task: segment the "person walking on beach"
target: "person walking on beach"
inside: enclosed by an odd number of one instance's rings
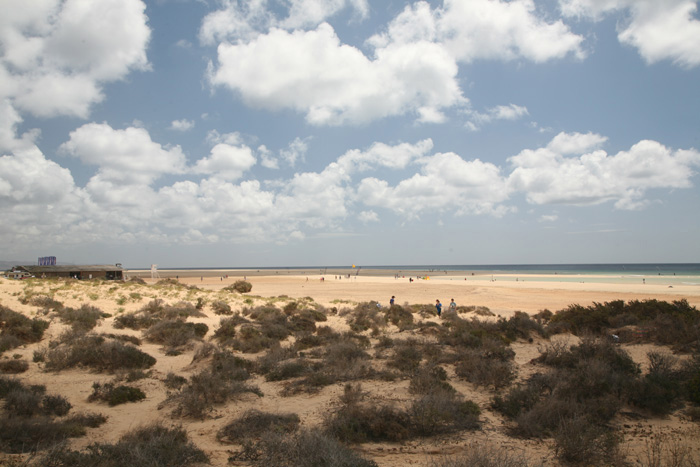
[[[442,304],[441,303],[438,298],[438,300],[436,300],[436,308],[438,316],[439,317],[441,317]]]
[[[451,299],[451,301],[449,305],[449,309],[452,311],[456,311],[456,304],[454,300],[455,299]]]
[[[395,296],[392,295],[391,299],[390,300],[390,306],[393,306],[395,303]]]

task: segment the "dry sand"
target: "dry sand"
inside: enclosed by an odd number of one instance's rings
[[[356,303],[374,300],[386,305],[393,294],[399,304],[432,304],[438,298],[446,305],[452,297],[458,304],[487,307],[498,316],[509,317],[517,310],[532,314],[544,309],[555,311],[572,304],[589,305],[596,302],[655,298],[668,301],[686,299],[692,305],[700,308],[700,286],[674,282],[673,286],[652,283],[618,284],[615,278],[586,278],[587,283],[563,276],[471,276],[468,272],[444,274],[432,272],[429,280],[420,279],[410,282],[405,272],[393,271],[371,275],[364,269],[360,275],[346,276],[353,271],[296,270],[269,271],[188,270],[160,272],[161,277],[178,276],[181,282],[199,287],[200,291],[134,286],[124,289],[121,284],[77,282],[63,288],[55,281],[13,281],[0,278],[0,304],[31,317],[36,316],[39,308],[19,302],[29,286],[33,293],[49,293],[66,306],[77,307],[86,302],[112,315],[137,310],[154,298],[161,298],[169,303],[185,300],[193,302],[202,297],[209,302],[219,296],[220,290],[243,276],[253,285],[252,293],[229,300],[234,311],[248,305],[269,302],[271,297],[287,296],[291,299],[307,297],[328,308],[352,307]],[[267,382],[259,376],[252,381],[265,393],[263,398],[249,394],[216,410],[213,417],[203,421],[172,419],[168,407],[158,409],[167,396],[162,380],[170,371],[186,377],[198,372],[197,366],[192,364],[193,349],[176,357],[166,356],[159,345],[144,343],[140,348],[158,359],[151,377],[135,383],[148,395],[145,401],[110,407],[104,404],[86,402],[94,383],[114,381],[114,375],[97,373],[87,370],[68,370],[55,373],[46,372],[32,360],[33,352],[61,333],[66,328],[55,318],[42,342],[7,351],[2,358],[12,358],[17,354],[29,362],[30,370],[17,376],[27,384],[45,384],[49,393],[64,395],[73,405],[73,411],[100,412],[108,416],[108,422],[101,427],[89,430],[88,437],[73,440],[71,444],[76,450],[94,442],[115,442],[130,429],[157,420],[185,426],[192,440],[210,455],[213,465],[247,465],[243,463],[228,464],[229,452],[238,448],[217,443],[215,436],[217,431],[233,418],[254,407],[266,411],[297,413],[306,427],[319,424],[342,390],[342,384],[326,387],[317,394],[281,397],[280,384]],[[557,465],[550,441],[512,439],[506,435],[503,418],[488,409],[494,393],[461,380],[452,374],[450,381],[456,389],[482,407],[482,430],[441,437],[421,439],[400,443],[371,443],[358,446],[358,450],[382,466],[428,465],[440,456],[458,454],[471,441],[492,443],[511,451],[523,452],[536,463]],[[664,419],[620,420],[625,436],[623,448],[628,450],[630,460],[636,459],[652,436],[669,436],[693,446],[698,457],[698,426],[675,414]],[[363,382],[363,389],[384,400],[404,401],[410,398],[407,381],[392,382]],[[538,341],[531,343],[523,341],[512,344],[521,379],[533,372],[530,360],[538,356]],[[637,361],[644,364],[651,345],[633,345],[625,347]],[[221,319],[205,306],[207,317],[191,320],[206,323],[212,333]],[[113,318],[107,318],[95,331],[141,335],[133,331],[112,329]],[[340,330],[348,330],[344,317],[331,316],[326,324]],[[129,271],[132,276],[147,276],[149,285],[155,283],[148,271]],[[389,331],[393,337],[407,337],[395,328]],[[576,340],[571,335],[558,338]]]

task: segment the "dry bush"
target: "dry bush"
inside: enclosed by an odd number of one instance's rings
[[[0,353],[23,344],[38,342],[43,338],[44,331],[49,327],[48,321],[37,319],[31,319],[4,306],[0,305],[0,343]]]
[[[298,429],[300,422],[298,415],[294,414],[273,414],[252,409],[247,411],[240,417],[230,422],[220,429],[217,434],[217,440],[222,443],[231,444],[242,444],[246,439],[257,438],[270,431],[280,434],[293,432]]]
[[[238,280],[233,284],[224,288],[223,290],[231,292],[241,293],[249,293],[252,289],[252,285],[250,282],[242,280]]]
[[[71,325],[74,330],[79,331],[86,332],[94,328],[103,317],[108,316],[104,312],[97,308],[87,304],[83,304],[80,308],[76,309],[68,307],[57,310],[57,313],[62,322]]]
[[[115,340],[109,340],[97,335],[86,335],[65,343],[59,344],[48,350],[46,357],[45,368],[50,371],[57,371],[78,366],[90,367],[98,371],[115,371],[121,369],[144,369],[155,365],[156,359],[134,347]]]
[[[41,465],[49,465],[53,467],[91,467],[95,466],[108,467],[131,466],[168,467],[182,467],[209,463],[208,456],[190,441],[184,428],[180,427],[169,428],[159,424],[154,424],[133,430],[123,435],[116,444],[92,443],[84,452],[72,451],[65,445],[46,454],[40,461]]]
[[[244,451],[248,460],[255,466],[268,467],[317,467],[322,466],[345,467],[377,467],[377,463],[363,458],[336,440],[319,430],[299,430],[291,434],[285,435],[269,432],[264,435],[259,442]]]
[[[28,304],[39,307],[45,310],[49,310],[58,311],[63,308],[63,304],[49,296],[45,295],[35,295],[30,297],[27,301]]]
[[[106,417],[100,416],[87,417],[83,416],[73,416],[57,421],[45,416],[38,416],[29,418],[22,417],[0,418],[0,451],[8,453],[31,453],[51,447],[61,443],[70,438],[80,437],[86,434],[86,427],[98,426],[106,421]],[[53,464],[41,463],[38,465],[51,465]],[[57,464],[61,465],[76,465],[74,464]]]
[[[533,319],[527,314],[523,312],[516,311],[513,316],[508,319],[500,318],[497,323],[500,330],[508,340],[513,341],[519,338],[526,339],[530,338],[532,333],[534,333],[546,337],[547,333],[544,327],[541,323]]]
[[[380,328],[386,327],[386,321],[383,316],[377,302],[372,301],[358,304],[354,309],[344,309],[340,311],[341,316],[347,316],[347,322],[353,332],[363,332],[371,329],[374,336],[378,335]]]
[[[615,433],[609,429],[593,422],[584,416],[579,416],[571,418],[563,419],[557,428],[554,436],[556,456],[565,463],[581,465],[624,465],[624,460],[619,450],[619,444],[621,440],[621,435]]]
[[[385,312],[385,317],[386,321],[398,327],[401,331],[405,330],[409,330],[413,328],[414,322],[413,315],[410,310],[395,304],[389,307]]]
[[[478,386],[490,387],[496,390],[502,389],[510,384],[516,378],[516,366],[511,359],[494,357],[482,349],[466,349],[460,353],[459,363],[455,366],[455,371],[457,375]]]
[[[660,435],[646,440],[646,448],[642,455],[637,458],[637,463],[643,467],[700,467],[700,457],[697,453],[693,451],[692,446],[681,440],[667,435]]]
[[[268,350],[266,354],[258,358],[256,362],[255,371],[260,374],[264,375],[268,373],[278,366],[279,363],[297,357],[298,353],[294,347],[281,347],[278,342]]]
[[[465,452],[456,457],[437,460],[432,461],[429,467],[527,467],[530,465],[524,453],[512,453],[494,444],[487,444],[471,442],[464,449]]]
[[[420,343],[413,339],[408,339],[404,341],[394,341],[393,346],[394,352],[387,362],[388,366],[392,367],[404,372],[412,373],[419,367],[423,357],[423,349]]]
[[[144,332],[145,339],[171,348],[176,348],[184,346],[188,344],[193,340],[201,340],[208,331],[208,326],[203,323],[191,323],[182,321],[178,319],[167,319],[154,324]]]
[[[443,367],[430,365],[426,365],[421,367],[415,372],[410,381],[409,388],[409,393],[422,395],[429,394],[438,391],[457,392],[447,381],[447,374]]]
[[[10,360],[4,360],[0,361],[0,372],[7,374],[17,374],[22,373],[28,370],[29,366],[28,361],[21,359],[12,359]]]
[[[262,393],[256,386],[252,386],[238,380],[233,380],[223,373],[216,373],[210,370],[205,370],[191,377],[188,383],[178,392],[169,396],[166,402],[175,404],[174,415],[187,418],[204,419],[215,405],[220,405],[244,393],[252,393],[262,397]]]
[[[303,359],[296,360],[292,360],[281,362],[271,369],[265,374],[265,379],[268,381],[281,381],[304,376],[314,371],[314,365]]]
[[[211,303],[211,307],[215,314],[220,315],[229,315],[233,314],[232,310],[230,306],[226,301],[218,300]]]
[[[145,393],[138,388],[124,385],[115,386],[113,383],[108,383],[102,384],[98,383],[94,383],[92,387],[94,392],[88,397],[88,402],[100,401],[107,402],[111,406],[118,405],[129,402],[136,402],[145,399],[146,397]]]

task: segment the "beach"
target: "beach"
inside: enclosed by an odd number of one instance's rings
[[[700,286],[692,285],[694,277],[674,277],[672,286],[651,276],[629,283],[616,276],[607,276],[478,274],[467,271],[419,271],[381,270],[372,275],[367,268],[357,272],[350,269],[310,269],[297,270],[160,270],[156,279],[147,270],[128,270],[127,277],[144,277],[147,285],[93,281],[14,281],[0,278],[0,304],[29,317],[50,318],[51,324],[40,342],[25,345],[3,353],[3,359],[17,358],[28,361],[28,370],[16,376],[27,384],[45,384],[49,393],[66,396],[75,411],[104,413],[109,419],[102,427],[90,429],[88,437],[70,440],[73,449],[82,449],[94,442],[113,443],[130,430],[156,420],[185,426],[191,440],[209,456],[212,465],[251,465],[242,460],[229,463],[230,451],[238,448],[217,442],[216,434],[226,422],[250,409],[298,414],[305,428],[321,425],[327,413],[337,406],[344,384],[330,384],[317,392],[288,396],[284,394],[285,383],[272,382],[255,375],[251,381],[259,387],[264,397],[249,394],[215,407],[211,415],[197,421],[172,415],[172,407],[166,403],[170,390],[163,385],[167,375],[174,374],[189,378],[203,368],[194,358],[202,343],[189,344],[171,356],[163,345],[144,340],[138,348],[157,359],[147,378],[134,383],[147,394],[144,401],[113,406],[87,401],[94,383],[114,382],[115,374],[77,367],[48,373],[41,362],[34,362],[33,354],[61,336],[68,326],[39,307],[21,298],[47,294],[67,307],[93,306],[107,314],[93,332],[141,337],[141,331],[114,328],[116,317],[140,310],[156,297],[168,304],[185,302],[205,304],[202,316],[187,319],[208,326],[209,331],[202,342],[217,343],[212,337],[224,317],[213,313],[212,304],[219,299],[227,302],[235,314],[259,306],[283,307],[290,302],[316,303],[326,311],[328,321],[317,323],[341,332],[349,331],[348,315],[341,311],[371,300],[386,308],[392,295],[400,306],[425,305],[432,310],[437,298],[447,306],[452,298],[460,306],[485,309],[491,312],[480,317],[472,313],[464,316],[492,320],[511,317],[518,311],[533,315],[543,310],[557,311],[574,304],[585,306],[617,300],[686,300],[691,306],[700,307]],[[481,429],[442,437],[423,437],[399,443],[380,442],[359,444],[353,449],[382,466],[428,466],[437,459],[461,453],[469,442],[485,442],[511,452],[523,453],[538,464],[559,465],[549,440],[520,439],[509,436],[504,419],[489,408],[495,392],[460,379],[448,368],[449,381],[460,394],[476,403],[481,410]],[[664,418],[616,420],[624,429],[624,447],[634,456],[642,455],[648,440],[672,435],[694,447],[693,454],[698,456],[698,425],[685,419],[680,412]],[[383,402],[401,405],[412,399],[408,379],[394,381],[362,380],[362,389]],[[542,337],[511,342],[520,382],[536,371],[532,362],[547,343]],[[648,342],[624,347],[643,368],[648,364],[646,354],[652,350],[671,351]],[[414,338],[426,343],[430,338],[389,326],[382,333],[393,340]],[[223,290],[244,277],[253,287],[248,294],[234,294]],[[414,315],[417,321],[441,324],[439,317]],[[235,353],[253,362],[266,353]],[[579,339],[569,334],[555,337],[571,344]],[[368,331],[363,332],[375,346],[376,338]],[[176,279],[172,284],[162,283],[163,279]],[[293,337],[281,344],[292,345]]]

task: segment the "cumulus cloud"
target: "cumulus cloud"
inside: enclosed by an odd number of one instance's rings
[[[597,21],[614,12],[622,12],[627,15],[624,21],[618,22],[618,39],[622,43],[636,48],[645,61],[650,64],[665,60],[669,60],[682,67],[690,68],[700,65],[700,49],[697,45],[700,41],[700,21],[696,18],[698,6],[696,0],[559,0],[562,12],[564,16],[586,18]]]
[[[369,12],[368,0],[234,0],[223,0],[222,8],[206,15],[202,22],[199,35],[200,40],[203,44],[210,45],[226,41],[234,42],[251,40],[273,28],[288,29],[313,28],[347,8],[352,8],[357,18],[362,19],[366,18]],[[272,8],[283,13],[279,16],[273,13]]]
[[[412,112],[422,117],[432,114],[432,119],[439,119],[443,109],[465,102],[456,80],[458,70],[455,62],[439,45],[427,42],[388,47],[377,52],[377,57],[372,60],[355,47],[342,44],[330,25],[324,22],[316,30],[287,32],[281,29],[275,29],[247,43],[231,44],[223,43],[218,46],[218,67],[211,72],[210,80],[214,85],[223,86],[239,93],[249,105],[274,110],[290,108],[305,114],[308,122],[315,125],[361,124],[380,118]]]
[[[490,59],[511,60],[520,57],[537,62],[560,58],[572,54],[580,58],[584,56],[581,46],[583,38],[575,34],[561,21],[549,23],[537,16],[534,2],[530,0],[445,0],[442,7],[432,9],[428,2],[420,1],[408,6],[389,25],[386,32],[372,37],[368,42],[377,47],[384,47],[392,43],[415,43],[425,40],[442,44],[456,60],[468,63],[478,59]]]
[[[455,215],[474,214],[489,214],[498,216],[506,213],[510,209],[500,204],[507,200],[509,194],[504,177],[500,173],[500,169],[495,165],[478,160],[468,161],[453,153],[439,153],[421,159],[422,168],[420,172],[399,182],[396,186],[392,186],[386,181],[371,177],[362,180],[357,189],[358,198],[365,205],[389,209],[409,218],[416,218],[426,211],[454,211]]]
[[[393,169],[404,169],[412,162],[426,155],[433,147],[433,143],[431,139],[426,139],[415,144],[407,143],[400,143],[393,146],[378,142],[373,144],[365,151],[355,149],[348,151],[338,159],[338,163],[347,173],[362,172],[381,167]]]
[[[692,187],[691,179],[695,174],[694,167],[700,166],[700,153],[695,150],[672,150],[655,141],[644,140],[634,145],[627,151],[621,151],[614,155],[608,155],[602,148],[583,153],[600,145],[606,138],[591,133],[587,135],[575,134],[558,134],[546,148],[524,151],[508,160],[514,169],[508,178],[508,185],[511,190],[523,192],[530,203],[542,204],[594,205],[612,201],[618,209],[641,209],[649,202],[644,198],[647,191],[656,188],[674,189]]]
[[[532,0],[447,0],[441,8],[432,9],[429,3],[421,1],[408,6],[389,25],[386,31],[367,40],[371,53],[366,54],[356,47],[341,43],[334,29],[324,20],[350,5],[362,16],[367,14],[367,1],[344,1],[294,0],[289,3],[289,16],[280,20],[275,17],[264,0],[249,3],[228,1],[225,8],[211,14],[203,21],[199,37],[207,44],[219,42],[217,63],[210,66],[210,83],[233,90],[249,105],[272,110],[291,109],[305,114],[308,122],[315,125],[363,124],[381,118],[410,114],[420,123],[441,123],[447,120],[446,110],[467,105],[457,80],[458,62],[468,63],[478,59],[510,60],[520,58],[541,62],[571,55],[583,58],[581,47],[582,37],[575,34],[561,21],[547,22],[538,16]],[[510,104],[483,116],[490,119],[517,118],[526,109]]]
[[[71,132],[69,141],[62,144],[59,150],[62,154],[78,158],[85,164],[99,166],[100,178],[127,185],[134,183],[147,184],[165,174],[176,174],[184,172],[186,159],[179,146],[167,148],[153,141],[146,129],[130,127],[123,130],[114,129],[107,124],[89,123]]]
[[[219,178],[230,180],[235,180],[239,178],[255,164],[256,160],[250,148],[244,145],[236,146],[224,143],[218,143],[211,151],[211,155],[197,161],[193,170],[195,173],[212,175]]]
[[[0,40],[3,44],[0,54],[0,75],[7,84],[2,89],[3,97],[8,97],[18,109],[43,117],[70,115],[84,118],[88,116],[91,106],[103,99],[101,84],[122,79],[132,70],[146,70],[149,66],[146,54],[146,47],[151,37],[144,12],[145,4],[140,0],[108,0],[97,2],[46,0],[33,3],[30,9],[22,0],[10,0],[3,3],[3,16],[0,20]],[[109,16],[103,13],[109,9]]]

